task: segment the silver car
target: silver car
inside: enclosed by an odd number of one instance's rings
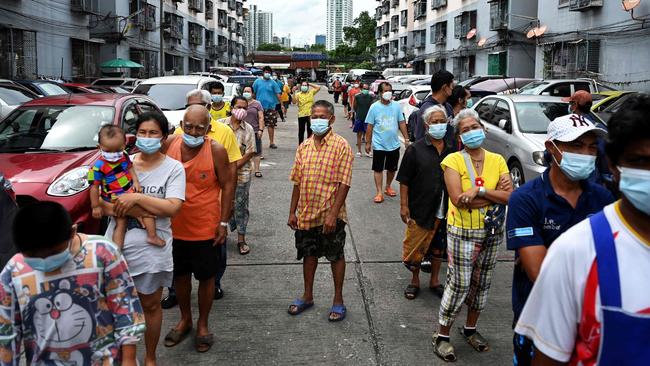
[[[491,95],[485,97],[475,104],[473,108],[479,115],[486,129],[486,139],[483,146],[488,150],[500,154],[505,158],[513,180],[513,184],[515,188],[540,175],[547,168],[544,154],[547,128],[549,123],[556,118],[568,114],[568,103],[557,97],[533,95]],[[590,118],[597,123],[602,121],[594,114],[590,112]]]

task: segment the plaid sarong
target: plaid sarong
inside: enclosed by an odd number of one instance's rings
[[[447,237],[448,267],[445,288],[439,311],[439,323],[443,326],[451,326],[459,312],[464,301],[471,310],[482,311],[485,307],[493,273],[496,263],[498,248],[503,239],[503,229],[487,237],[485,229],[465,229],[454,226],[448,225],[447,230]]]

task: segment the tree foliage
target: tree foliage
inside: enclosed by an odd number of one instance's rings
[[[359,65],[365,65],[374,64],[376,46],[375,31],[376,23],[374,19],[370,17],[368,12],[364,11],[355,19],[352,27],[346,27],[343,29],[346,42],[337,46],[337,48],[329,52],[329,61],[332,63],[340,63],[345,64],[347,68],[355,68]]]
[[[282,51],[283,49],[281,45],[277,44],[268,43],[264,43],[259,45],[258,44],[257,50],[260,51]]]

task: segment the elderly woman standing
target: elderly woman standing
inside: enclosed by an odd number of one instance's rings
[[[476,325],[480,314],[485,306],[497,257],[497,250],[503,239],[503,223],[505,216],[505,206],[513,190],[508,169],[504,159],[501,155],[487,151],[481,147],[485,137],[485,131],[476,112],[465,108],[455,117],[456,135],[464,145],[464,150],[448,155],[441,164],[444,171],[444,178],[449,197],[449,208],[447,217],[448,269],[446,284],[439,312],[439,330],[433,337],[434,352],[445,361],[455,361],[456,357],[453,346],[450,342],[450,329],[464,302],[469,306],[466,323],[460,333],[470,345],[479,352],[486,352],[489,347],[486,339],[476,331]]]
[[[160,152],[161,145],[168,136],[168,122],[164,115],[157,113],[143,113],[136,122],[137,146],[140,152],[133,156],[132,161],[142,188],[142,193],[127,193],[120,196],[114,205],[104,203],[106,212],[112,212],[117,216],[140,216],[148,214],[156,216],[156,228],[158,236],[167,243],[163,246],[155,246],[148,243],[146,232],[134,219],[130,219],[122,250],[135,284],[144,312],[146,326],[145,339],[146,352],[145,357],[145,365],[156,365],[156,348],[159,340],[162,322],[161,296],[163,287],[171,286],[173,277],[172,242],[171,218],[178,213],[185,198],[185,171],[181,163]],[[106,235],[110,238],[115,227],[115,221],[111,220]]]

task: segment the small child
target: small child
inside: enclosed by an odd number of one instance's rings
[[[104,215],[100,203],[100,198],[109,203],[114,203],[118,196],[125,193],[139,192],[141,188],[134,168],[128,154],[124,151],[126,143],[126,135],[120,127],[113,125],[105,125],[98,131],[98,140],[101,156],[89,171],[88,178],[91,185],[90,194],[93,218],[99,219]],[[144,224],[147,234],[147,243],[158,246],[163,246],[167,243],[156,234],[155,217],[143,217],[138,219]],[[127,217],[119,218],[115,217],[116,224],[112,239],[121,249],[124,243],[127,226]]]

